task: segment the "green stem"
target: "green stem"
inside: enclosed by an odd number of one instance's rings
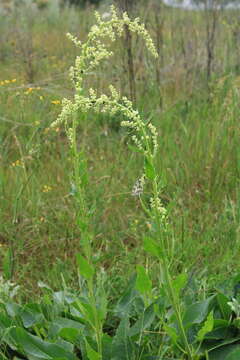
[[[168,267],[169,267],[168,256],[166,251],[166,247],[163,239],[161,235],[162,231],[161,226],[161,220],[159,216],[159,213],[157,209],[155,209],[155,216],[157,225],[158,233],[160,237],[161,251],[162,256],[160,260],[162,264],[168,295],[172,304],[176,317],[178,325],[179,330],[184,344],[187,355],[189,360],[193,359],[193,356],[191,348],[187,339],[187,336],[184,327],[182,319],[180,306],[179,299],[177,298],[172,285],[172,279]],[[155,172],[155,176],[152,184],[153,188],[153,193],[155,204],[156,204],[159,196],[158,191],[157,177],[156,170],[152,159],[151,165]]]
[[[98,353],[101,357],[102,360],[102,327],[101,320],[99,320],[99,316],[98,316],[96,303],[93,288],[93,281],[92,277],[88,282],[88,285],[90,297],[91,305],[93,309],[94,313],[95,323],[96,337],[97,339]]]
[[[75,116],[72,123],[72,132],[71,145],[73,154],[74,176],[74,180],[77,191],[78,215],[85,224],[86,230],[81,232],[82,244],[83,250],[88,261],[91,265],[92,251],[90,242],[89,231],[89,221],[87,213],[87,207],[85,197],[85,191],[84,186],[81,179],[81,174],[79,174],[79,161],[83,161],[80,158],[77,146],[77,121]],[[97,310],[96,302],[93,287],[93,277],[87,281],[89,298],[90,303],[94,313],[94,329],[96,333],[96,337],[98,350],[98,354],[102,357],[102,325],[98,315]]]

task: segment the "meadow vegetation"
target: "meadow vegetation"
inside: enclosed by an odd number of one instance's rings
[[[63,6],[57,1],[49,1],[43,6],[27,2],[0,16],[0,205],[0,267],[2,276],[0,286],[0,334],[2,338],[1,355],[3,359],[87,359],[91,360],[160,359],[239,359],[239,305],[238,300],[239,274],[240,199],[239,186],[240,164],[239,129],[240,68],[239,58],[240,48],[239,10],[194,12],[168,8],[152,0],[139,2],[129,9],[129,18],[140,17],[140,23],[111,10],[108,3],[103,2],[98,9],[100,17],[95,18],[93,5],[82,8]],[[144,23],[148,33],[140,26]]]

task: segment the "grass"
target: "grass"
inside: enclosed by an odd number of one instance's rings
[[[162,77],[163,108],[159,109],[159,94],[155,78],[155,64],[148,56],[141,62],[142,47],[137,45],[135,49],[135,62],[138,86],[137,105],[146,118],[151,118],[159,132],[159,149],[158,170],[164,181],[162,201],[169,205],[177,255],[172,266],[175,274],[185,269],[200,275],[204,270],[210,284],[221,281],[238,270],[239,236],[239,175],[240,167],[238,109],[238,75],[235,71],[235,60],[232,13],[222,14],[219,23],[219,35],[216,47],[215,70],[210,86],[206,87],[204,58],[205,24],[203,14],[165,9],[164,40],[164,66]],[[0,66],[1,72],[1,81],[16,79],[16,82],[6,83],[0,86],[0,157],[2,165],[0,171],[0,242],[1,266],[4,276],[24,286],[23,297],[31,298],[37,295],[36,284],[38,280],[46,281],[56,289],[62,286],[61,272],[67,283],[74,285],[76,281],[76,264],[73,256],[79,251],[80,232],[75,223],[75,212],[72,196],[74,189],[70,181],[71,166],[66,137],[62,128],[50,129],[50,124],[56,119],[61,107],[55,102],[71,95],[72,91],[66,72],[75,57],[76,51],[65,37],[67,30],[79,34],[83,40],[93,19],[90,10],[74,12],[65,8],[59,16],[42,11],[33,24],[23,10],[20,17],[13,15],[1,23],[1,32],[7,40],[3,44]],[[112,279],[113,297],[119,293],[130,276],[136,263],[145,264],[146,256],[142,249],[142,236],[151,227],[137,202],[131,195],[131,189],[141,173],[142,159],[127,148],[125,132],[120,128],[118,118],[108,116],[80,114],[81,124],[78,135],[80,145],[87,150],[90,175],[89,200],[96,209],[94,220],[94,262],[106,269]],[[89,80],[103,92],[110,78],[123,92],[128,93],[124,47],[119,41],[112,68],[103,66],[100,73]],[[151,9],[146,14],[148,27],[153,35],[155,31]],[[153,261],[147,266],[154,271],[156,265]],[[17,32],[9,32],[13,23]],[[198,49],[200,57],[190,48]],[[184,63],[184,56],[187,56],[187,69]],[[145,8],[138,8],[140,16]],[[144,71],[144,61],[148,67]]]

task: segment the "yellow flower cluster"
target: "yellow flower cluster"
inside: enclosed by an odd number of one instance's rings
[[[51,191],[52,191],[52,187],[47,185],[44,185],[42,189],[42,192],[47,193]]]
[[[41,87],[29,87],[24,93],[25,95],[29,95],[30,94],[34,91],[38,91],[41,90]]]
[[[7,85],[11,83],[14,83],[18,80],[15,79],[11,79],[13,80],[4,80],[0,81],[0,85],[3,85],[1,86],[6,85]]]
[[[59,100],[54,100],[50,102],[53,103],[51,104],[57,105],[61,104],[61,101]]]
[[[19,160],[17,160],[10,165],[13,167],[24,167],[24,165],[23,161],[18,159]]]

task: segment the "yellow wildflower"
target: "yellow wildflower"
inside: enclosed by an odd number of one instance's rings
[[[42,192],[46,193],[51,191],[52,189],[52,187],[47,185],[44,185],[42,189]]]
[[[50,102],[55,105],[59,105],[61,103],[60,100],[54,100]]]
[[[23,167],[24,165],[23,166],[23,161],[21,160],[17,160],[10,165],[13,167]]]

